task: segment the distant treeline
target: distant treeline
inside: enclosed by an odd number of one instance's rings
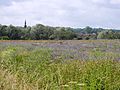
[[[62,27],[57,27],[45,26],[41,24],[37,24],[37,25],[31,27],[29,26],[25,28],[26,27],[22,27],[10,25],[9,26],[3,25],[0,24],[0,40],[81,40],[98,39],[120,39],[120,30],[107,29],[99,28],[92,28],[88,26],[82,29],[83,28],[78,28]]]

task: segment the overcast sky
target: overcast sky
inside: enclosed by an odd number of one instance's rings
[[[119,28],[120,30],[120,0],[0,0],[0,24],[5,24],[9,25],[10,24],[23,26],[25,19],[27,20],[27,24],[30,25],[34,25],[39,23],[47,25],[56,26],[62,26],[79,27],[83,27],[88,26],[95,27],[114,28]]]

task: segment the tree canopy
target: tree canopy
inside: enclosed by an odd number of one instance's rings
[[[120,39],[120,30],[107,29],[99,28],[92,28],[88,26],[82,29],[83,28],[78,28],[62,27],[55,27],[47,26],[40,24],[36,24],[35,26],[21,27],[10,25],[9,26],[3,25],[0,24],[0,39],[5,40],[71,40],[75,39],[75,40],[79,39],[77,40],[88,39],[86,40],[91,39]]]

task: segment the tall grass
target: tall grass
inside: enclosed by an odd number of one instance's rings
[[[25,48],[19,47],[7,47],[0,52],[0,90],[120,90],[120,61],[116,59],[119,58],[119,54],[115,54],[111,52],[107,53],[104,53],[98,50],[96,50],[89,52],[89,59],[84,61],[85,60],[63,60],[62,58],[58,58],[58,60],[53,60],[52,55],[52,50],[50,49],[43,48],[30,51]]]

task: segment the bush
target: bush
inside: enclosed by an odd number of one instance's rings
[[[2,36],[1,35],[0,40],[9,40],[9,37],[7,36]]]
[[[108,31],[103,31],[98,34],[97,38],[100,39],[120,39],[120,33],[119,32],[117,33],[111,30],[106,30]]]

